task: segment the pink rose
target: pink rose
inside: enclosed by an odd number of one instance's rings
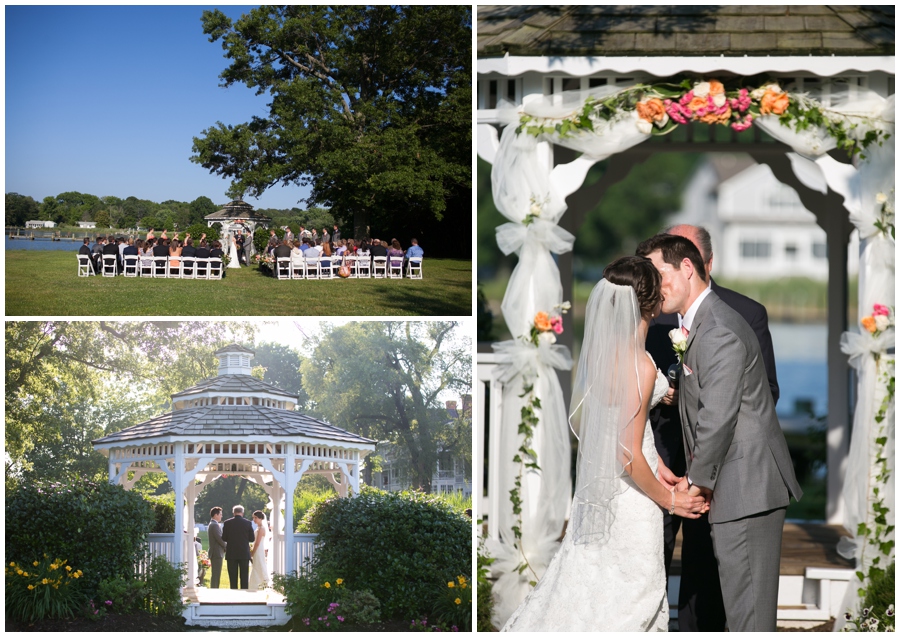
[[[874,308],[873,315],[876,316],[881,315],[885,316],[889,316],[891,310],[886,306],[879,304],[874,304]]]

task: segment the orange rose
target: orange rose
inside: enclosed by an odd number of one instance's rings
[[[868,332],[873,333],[877,330],[875,318],[871,316],[867,316],[863,318],[862,317],[861,322],[862,325]]]
[[[709,95],[713,96],[719,94],[724,94],[725,90],[723,85],[721,82],[714,80],[709,80]]]
[[[731,108],[726,106],[724,111],[722,114],[718,114],[714,111],[710,112],[706,115],[698,119],[702,122],[709,124],[720,124],[727,125],[731,117]]]
[[[702,108],[708,108],[708,101],[706,97],[695,97],[688,103],[687,108],[694,112]]]
[[[760,101],[760,114],[772,114],[779,115],[785,112],[789,104],[789,98],[787,92],[776,92],[770,88],[763,96]]]
[[[647,122],[662,121],[666,116],[665,108],[661,100],[657,98],[652,98],[644,102],[640,102],[635,106],[639,116]]]
[[[548,314],[542,311],[537,313],[534,320],[535,328],[540,331],[543,332],[549,331],[551,329],[551,325]]]

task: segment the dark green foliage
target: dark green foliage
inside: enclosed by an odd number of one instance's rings
[[[197,222],[188,227],[182,232],[178,233],[179,239],[185,240],[186,234],[190,234],[195,247],[199,246],[201,237],[205,232],[207,242],[211,242],[220,239],[219,225],[215,224],[211,227],[207,227],[206,222]]]
[[[286,612],[293,617],[301,619],[320,616],[325,612],[329,604],[337,600],[337,586],[332,585],[333,580],[322,576],[307,574],[286,574],[274,573],[272,577],[273,589],[285,596]],[[329,581],[329,587],[324,587],[325,581]]]
[[[878,617],[884,617],[887,609],[889,605],[894,605],[895,601],[895,562],[892,561],[886,570],[876,569],[871,569],[869,582],[861,608],[872,608],[871,614]]]
[[[203,12],[203,29],[213,42],[220,41],[230,63],[220,76],[224,85],[241,84],[272,96],[267,115],[236,126],[219,122],[194,140],[192,161],[232,182],[228,194],[257,196],[273,185],[290,183],[312,187],[307,202],[329,207],[346,237],[365,235],[369,226],[377,237],[419,238],[427,254],[438,255],[438,245],[452,242],[458,252],[470,243],[471,203],[471,8],[467,6],[294,6],[254,8],[234,23],[219,10]],[[435,222],[447,219],[442,232]]]
[[[274,227],[269,229],[263,228],[257,228],[253,235],[253,243],[257,253],[264,253],[270,236],[270,230],[274,230],[276,235],[279,239],[279,240],[283,238],[285,233],[280,227]]]
[[[224,476],[207,485],[198,496],[194,506],[195,522],[207,523],[210,518],[209,514],[211,509],[216,506],[223,508],[223,519],[230,519],[233,506],[239,504],[244,506],[248,517],[254,510],[263,510],[269,498],[263,488],[241,476]]]
[[[32,622],[47,619],[58,619],[72,617],[83,601],[81,572],[75,570],[62,559],[46,555],[30,562],[17,562],[11,559],[5,566],[5,616],[17,621]]]
[[[181,587],[184,583],[186,578],[186,568],[184,564],[175,567],[163,556],[157,556],[152,561],[145,577],[146,593],[144,600],[144,609],[156,615],[179,616],[186,606],[181,595]]]
[[[483,291],[479,284],[477,295],[477,342],[488,342],[494,340],[492,333],[493,323],[493,315]]]
[[[5,222],[6,226],[23,226],[27,221],[39,218],[39,205],[31,196],[24,196],[17,193],[7,193],[5,199]]]
[[[370,624],[380,621],[380,602],[371,590],[351,590],[343,588],[339,590],[338,599],[339,607],[338,612],[344,617],[348,626]]]
[[[175,516],[174,491],[166,495],[152,496],[144,498],[153,506],[154,521],[151,533],[174,533],[175,525]]]
[[[145,597],[147,593],[147,585],[142,579],[117,577],[104,580],[100,582],[94,602],[106,606],[107,612],[122,614],[128,614],[143,609],[145,605]],[[112,601],[108,606],[105,601]]]
[[[483,547],[479,546],[479,550],[477,554],[477,632],[492,632],[495,630],[493,626],[491,618],[493,609],[492,582],[488,579],[490,564],[494,562],[494,558],[487,557],[484,553]]]
[[[53,558],[66,559],[73,568],[83,570],[86,589],[93,589],[104,579],[130,575],[144,550],[146,537],[153,525],[154,517],[152,506],[138,494],[132,493],[117,485],[82,481],[68,484],[24,482],[16,492],[6,500],[6,532],[5,545],[7,562],[13,560],[29,563],[46,553]]]
[[[437,497],[412,492],[390,493],[366,487],[358,497],[332,499],[315,506],[304,519],[304,526],[309,532],[320,533],[313,569],[314,573],[345,578],[347,588],[358,590],[370,589],[380,601],[384,618],[407,618],[430,613],[435,587],[471,571],[471,520],[453,511]]]

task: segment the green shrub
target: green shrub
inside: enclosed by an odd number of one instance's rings
[[[488,579],[489,571],[489,567],[495,560],[487,556],[484,550],[483,544],[480,544],[477,556],[477,632],[491,632],[495,630],[492,623],[493,602],[492,591],[492,582]]]
[[[314,506],[303,519],[302,528],[319,536],[312,568],[315,574],[327,577],[340,572],[347,581],[347,587],[356,590],[370,589],[380,601],[384,618],[407,618],[431,611],[430,603],[435,587],[471,570],[471,521],[442,502],[438,497],[413,492],[389,493],[365,486],[356,498],[334,498]]]
[[[270,235],[270,230],[274,230],[279,240],[283,239],[285,232],[279,227],[268,228],[270,229],[260,227],[256,229],[253,235],[253,244],[257,253],[263,253],[268,243]]]
[[[61,558],[51,559],[45,554],[42,559],[29,562],[17,562],[13,559],[5,566],[5,611],[8,618],[23,622],[32,622],[47,619],[72,618],[85,599],[79,587],[82,572],[74,568]]]
[[[129,579],[118,577],[101,581],[95,597],[99,605],[106,606],[106,610],[112,613],[125,614],[140,610],[144,607],[144,599],[147,593],[147,586],[145,582],[135,578]]]
[[[146,590],[144,601],[144,609],[156,615],[163,615],[176,616],[181,615],[186,606],[181,595],[181,590],[186,578],[186,568],[183,563],[177,567],[171,564],[165,557],[160,555],[152,560],[144,579]]]
[[[155,518],[151,533],[174,533],[175,525],[175,516],[174,493],[155,496],[145,496],[145,499],[151,504]]]
[[[889,606],[893,606],[895,601],[895,563],[892,561],[886,570],[874,569],[869,570],[870,579],[864,599],[863,608],[871,608],[871,614],[878,616],[885,616]]]
[[[370,589],[360,590],[340,589],[338,594],[340,614],[345,618],[345,624],[351,626],[372,624],[380,621],[380,602]]]
[[[195,223],[177,234],[178,238],[183,241],[189,232],[196,248],[199,244],[200,238],[204,233],[207,235],[206,240],[211,243],[212,241],[220,239],[220,226],[216,224],[209,228],[204,221],[203,223]],[[175,235],[169,233],[170,238]]]
[[[64,560],[84,573],[85,590],[94,591],[102,579],[131,576],[137,563],[144,552],[147,535],[152,527],[154,518],[152,507],[138,494],[129,492],[119,485],[82,481],[69,484],[24,482],[5,502],[6,528],[5,545],[7,562],[14,561],[29,564],[45,553]]]
[[[336,601],[339,585],[332,586],[331,580],[326,580],[312,575],[302,575],[274,573],[272,577],[273,589],[285,597],[285,610],[287,614],[302,620],[307,620],[311,617],[317,617],[325,613],[329,605]],[[328,587],[324,585],[328,581]]]

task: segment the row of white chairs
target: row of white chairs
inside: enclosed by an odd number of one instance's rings
[[[338,270],[343,266],[347,266],[351,272],[348,278],[384,278],[399,279],[403,278],[403,258],[358,256],[304,257],[295,256],[277,258],[274,269],[275,277],[281,280],[294,279],[330,279],[339,277]],[[412,279],[422,279],[422,257],[413,257],[408,260],[406,277]]]
[[[118,271],[117,255],[103,254],[100,272],[95,273],[88,255],[78,254],[78,277],[85,277],[99,274],[105,277],[114,277],[118,275],[129,277],[173,278],[214,280],[222,278],[224,267],[221,257],[200,258],[194,257],[154,257],[134,255],[124,255],[122,271]]]

